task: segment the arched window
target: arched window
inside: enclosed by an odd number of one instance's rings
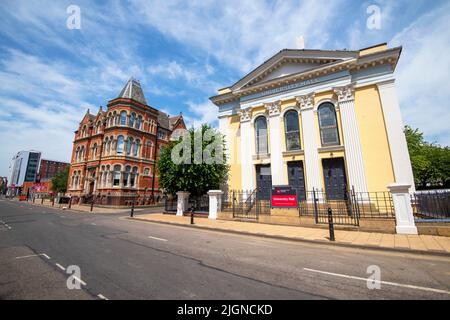
[[[118,154],[123,154],[124,152],[124,137],[121,135],[119,135],[117,139],[116,152]]]
[[[140,152],[140,141],[138,138],[135,142],[133,150],[133,155],[134,157],[138,157]]]
[[[75,158],[74,160],[75,162],[79,162],[79,160],[80,154],[79,156],[80,151],[80,147],[77,147],[75,154]]]
[[[96,129],[97,129],[96,133],[99,134],[101,131],[101,122],[98,122],[97,125]]]
[[[134,188],[136,187],[136,183],[138,171],[138,168],[137,167],[133,167],[133,168],[130,179],[130,185],[133,189]]]
[[[104,154],[106,155],[109,151],[109,146],[110,146],[108,137],[106,137],[104,144]]]
[[[129,124],[130,127],[134,127],[135,122],[135,118],[136,118],[134,113],[131,113],[130,117]]]
[[[127,143],[126,154],[129,155],[131,154],[131,152],[133,144],[133,138],[129,137],[127,141]]]
[[[136,120],[136,128],[139,129],[141,128],[142,116],[139,115]]]
[[[83,146],[81,147],[80,156],[80,161],[84,161],[85,157],[85,147]]]
[[[300,141],[299,123],[298,114],[296,110],[289,110],[284,116],[285,129],[286,149],[289,151],[294,150],[298,150],[301,148]]]
[[[256,153],[259,154],[267,154],[268,152],[268,145],[267,126],[267,122],[265,117],[261,116],[255,120],[255,125],[256,147]]]
[[[97,151],[97,143],[94,143],[94,144],[92,152],[92,159],[94,160],[96,159]]]
[[[337,123],[336,114],[335,109],[333,103],[327,102],[320,105],[318,109],[319,123],[321,139],[322,145],[326,146],[329,145],[339,145],[339,139]]]
[[[115,165],[113,169],[113,186],[118,186],[120,185],[121,167],[120,165]]]
[[[130,175],[131,168],[130,166],[126,166],[125,171],[123,174],[123,186],[126,187],[128,186],[128,179]]]
[[[147,149],[146,151],[148,160],[149,159],[153,159],[153,144],[150,140],[149,142],[147,142]]]
[[[122,111],[120,114],[120,125],[126,125],[127,121],[127,115],[126,111]]]

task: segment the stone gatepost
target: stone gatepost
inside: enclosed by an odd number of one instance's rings
[[[405,234],[418,235],[417,227],[415,225],[409,190],[412,185],[404,184],[390,184],[388,187],[392,195],[393,203],[395,212],[396,222],[396,232],[399,234]]]
[[[223,191],[219,190],[211,190],[207,193],[209,196],[209,214],[208,218],[211,219],[216,220],[217,218],[217,212],[221,210],[221,206],[222,198]]]
[[[183,216],[183,214],[188,208],[188,201],[190,193],[185,191],[180,191],[176,193],[177,195],[177,216]]]

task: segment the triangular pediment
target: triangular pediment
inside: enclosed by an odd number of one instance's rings
[[[311,50],[288,50],[286,49],[281,51],[259,66],[245,76],[233,85],[230,89],[233,91],[253,86],[265,82],[304,72],[330,64],[338,63],[348,59],[356,58],[359,52],[353,51],[333,51]]]

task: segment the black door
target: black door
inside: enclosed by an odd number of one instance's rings
[[[304,200],[306,199],[305,190],[304,171],[303,166],[303,162],[301,161],[291,161],[293,162],[288,162],[287,166],[288,168],[288,180],[289,186],[297,190],[297,195],[299,200]]]
[[[322,159],[324,178],[325,186],[327,198],[331,200],[345,199],[345,196],[347,188],[347,183],[345,171],[344,158],[335,158],[331,159]]]
[[[270,165],[256,165],[256,181],[258,192],[258,199],[270,200],[270,195],[272,184],[271,173],[271,169]]]

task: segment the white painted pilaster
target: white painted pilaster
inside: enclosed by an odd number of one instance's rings
[[[188,201],[190,193],[185,191],[180,191],[176,193],[177,195],[177,216],[183,216],[183,214],[188,208]]]
[[[388,188],[392,195],[393,203],[395,212],[396,222],[396,232],[399,234],[418,234],[417,228],[415,224],[409,191],[411,185],[401,184],[392,184],[388,186]]]
[[[313,189],[322,189],[322,178],[320,166],[320,162],[318,152],[317,140],[314,113],[313,109],[314,105],[314,95],[312,94],[297,97],[297,102],[300,106],[302,123],[302,131],[304,147],[305,165],[306,187],[308,191],[312,191]]]
[[[253,176],[252,153],[252,131],[250,122],[251,118],[251,109],[249,108],[240,111],[241,125],[240,129],[241,141],[241,148],[240,152],[241,158],[241,167],[242,189],[245,190],[254,190]]]
[[[347,85],[349,86],[335,88],[334,90],[338,97],[338,101],[342,124],[342,129],[344,141],[349,183],[349,188],[355,187],[354,188],[356,192],[368,192],[367,182],[365,174],[363,157],[357,119],[355,110],[354,97],[354,89],[353,85]]]
[[[231,160],[230,149],[230,142],[232,137],[230,137],[229,127],[228,122],[229,124],[229,118],[225,116],[219,118],[219,131],[224,137],[225,149],[225,151],[226,158],[228,162],[229,164]]]
[[[269,115],[269,135],[270,151],[271,163],[272,185],[284,185],[283,164],[282,152],[281,129],[281,119],[280,115],[281,111],[281,101],[277,101],[265,105]]]
[[[411,185],[410,192],[415,192],[415,187],[411,163],[404,132],[404,127],[402,119],[394,81],[392,80],[377,85],[378,86],[386,127],[393,167],[394,170],[395,182],[399,184],[404,184]]]
[[[208,218],[211,219],[216,220],[217,218],[217,212],[221,210],[221,206],[222,196],[223,192],[220,190],[211,190],[208,192],[209,198],[209,214]]]

